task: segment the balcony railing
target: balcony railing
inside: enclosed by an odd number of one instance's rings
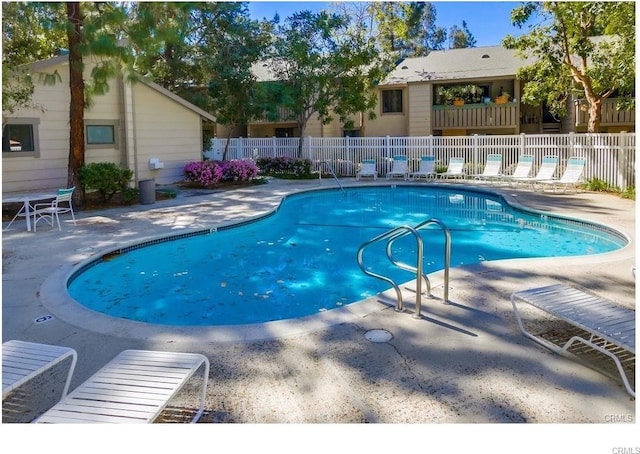
[[[292,114],[290,109],[282,107],[279,107],[277,113],[277,117],[272,120],[265,118],[260,119],[251,121],[250,124],[253,125],[259,124],[278,123],[289,122],[293,122],[296,120],[292,120]]]
[[[517,103],[508,103],[503,105],[491,103],[486,104],[466,104],[460,107],[454,106],[433,106],[432,126],[434,130],[449,129],[464,129],[517,128],[519,121]]]
[[[618,100],[614,99],[605,99],[601,106],[601,126],[631,125],[635,124],[635,109],[625,110],[618,110],[616,106]],[[586,126],[589,120],[588,105],[585,100],[578,100],[575,104],[575,112],[576,126]]]

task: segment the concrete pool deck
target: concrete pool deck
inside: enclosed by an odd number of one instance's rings
[[[587,257],[503,261],[452,269],[448,306],[437,299],[423,301],[422,319],[399,313],[373,299],[325,314],[324,319],[239,330],[176,330],[118,322],[103,316],[91,317],[63,294],[64,278],[75,265],[120,245],[232,223],[274,209],[284,195],[302,189],[337,187],[335,181],[272,181],[268,184],[226,191],[182,191],[177,198],[144,205],[77,213],[77,226],[65,221],[62,233],[45,225],[38,233],[27,232],[19,221],[3,232],[2,340],[18,339],[73,347],[79,355],[71,390],[124,349],[140,349],[203,352],[212,362],[204,422],[241,423],[496,423],[500,422],[559,423],[630,423],[621,426],[632,427],[636,421],[635,402],[618,382],[580,363],[549,353],[520,334],[509,299],[511,292],[556,282],[579,285],[628,307],[635,308],[635,281],[630,269],[635,265],[635,201],[600,193],[536,193],[526,189],[495,188],[511,200],[534,209],[603,223],[625,233],[632,242],[620,251]],[[364,334],[373,329],[387,330],[393,336],[389,342],[370,342]],[[434,296],[442,295],[441,274],[431,276]],[[374,183],[344,179],[342,185],[390,184],[384,178]],[[185,396],[184,407],[194,406],[198,396]],[[596,436],[600,425],[587,429],[587,436]]]

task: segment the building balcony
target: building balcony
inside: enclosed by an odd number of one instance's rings
[[[273,119],[264,118],[253,120],[248,125],[263,125],[268,124],[291,123],[295,123],[295,119],[292,119],[293,115],[290,109],[282,107],[277,108],[277,115]]]
[[[518,104],[514,102],[503,104],[488,103],[484,104],[466,104],[462,106],[439,105],[433,106],[432,113],[432,126],[433,130],[459,129],[484,129],[507,128],[518,128],[519,124],[519,113]]]
[[[602,127],[635,125],[635,109],[625,110],[618,110],[616,106],[618,100],[614,98],[604,100],[601,106],[601,120],[600,124]],[[586,127],[589,119],[587,100],[577,100],[575,103],[575,119],[577,127]]]

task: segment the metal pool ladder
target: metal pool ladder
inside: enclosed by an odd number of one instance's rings
[[[423,271],[424,247],[422,238],[419,233],[420,229],[433,224],[439,225],[445,236],[444,265],[444,303],[448,302],[450,255],[450,232],[444,223],[436,219],[429,219],[413,227],[409,226],[398,226],[367,241],[360,246],[357,253],[357,260],[361,270],[368,275],[383,280],[393,287],[397,296],[396,311],[400,312],[404,311],[404,304],[402,294],[399,285],[389,277],[373,272],[365,268],[363,257],[364,251],[368,246],[386,239],[386,254],[391,263],[399,268],[416,274],[416,303],[415,318],[421,318],[422,292],[422,281],[424,280],[427,286],[427,293],[431,295],[431,285],[429,279]],[[396,240],[411,234],[415,238],[417,247],[416,260],[416,267],[396,260],[393,255],[393,244]]]
[[[320,161],[319,164],[324,164],[327,168],[334,179],[335,179],[339,186],[342,191],[344,191],[344,189],[335,172],[333,168],[329,163],[328,161]],[[322,172],[320,168],[319,175],[319,179],[321,182],[322,176]]]

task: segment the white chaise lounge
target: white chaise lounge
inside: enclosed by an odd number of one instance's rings
[[[135,350],[126,350],[121,353],[34,422],[41,423],[149,423],[154,421],[171,400],[198,370],[203,370],[203,374],[199,408],[191,422],[196,422],[203,414],[209,370],[209,360],[201,354]]]
[[[2,395],[4,400],[12,391],[41,374],[59,364],[69,359],[66,378],[61,398],[66,397],[77,361],[77,354],[74,349],[67,347],[15,340],[11,340],[2,344]]]
[[[517,321],[521,331],[527,337],[558,354],[567,352],[575,343],[580,343],[607,356],[613,360],[628,393],[635,397],[635,391],[625,373],[623,362],[635,361],[635,311],[577,288],[562,284],[556,284],[517,292],[511,294],[511,300]],[[518,303],[526,303],[582,330],[563,343],[554,343],[538,334],[534,334],[526,329],[518,308]]]
[[[387,173],[386,178],[391,179],[395,177],[400,177],[404,179],[404,180],[408,180],[409,176],[408,162],[406,156],[393,156],[393,165],[391,170]]]

